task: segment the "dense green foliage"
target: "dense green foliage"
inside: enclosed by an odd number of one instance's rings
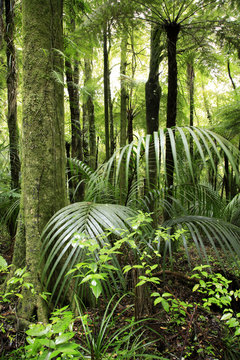
[[[84,0],[0,0],[0,250],[0,272],[3,277],[0,299],[0,332],[3,337],[1,352],[2,359],[145,359],[238,359],[240,327],[239,312],[236,307],[239,295],[240,233],[240,168],[239,105],[240,54],[239,33],[240,8],[238,1],[174,0],[116,1]],[[17,341],[23,327],[22,340]]]

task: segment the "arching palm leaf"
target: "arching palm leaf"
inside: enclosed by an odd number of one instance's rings
[[[99,204],[88,202],[82,202],[69,205],[56,213],[48,223],[42,235],[43,242],[42,249],[42,262],[44,259],[44,265],[42,278],[47,288],[54,278],[54,287],[51,289],[52,297],[56,297],[56,303],[59,301],[60,297],[64,297],[70,285],[71,280],[71,276],[66,277],[67,272],[72,269],[77,264],[85,261],[88,253],[85,249],[78,245],[73,241],[77,234],[83,234],[92,239],[96,240],[101,247],[107,242],[110,246],[109,238],[102,239],[101,237],[107,229],[111,229],[114,234],[120,236],[123,230],[130,226],[130,218],[136,215],[134,211],[124,206],[107,204]],[[117,291],[125,286],[124,278],[116,256],[112,255],[112,263],[117,269],[118,281],[116,282],[110,270],[109,275],[112,280],[111,284],[106,282],[105,290],[111,294],[113,290]],[[75,281],[75,291],[79,291],[78,285],[78,281]],[[98,258],[98,254],[96,250],[91,256]]]
[[[221,136],[207,129],[201,129],[194,127],[184,127],[182,128],[176,127],[174,135],[172,129],[160,129],[159,133],[154,133],[153,138],[148,134],[145,138],[140,137],[137,142],[125,146],[119,153],[115,153],[105,166],[104,170],[101,169],[101,174],[109,184],[111,183],[110,174],[112,174],[112,165],[116,162],[117,170],[114,179],[115,189],[119,188],[120,170],[123,164],[125,166],[126,182],[127,186],[132,175],[132,171],[133,163],[136,174],[135,178],[138,184],[143,184],[136,188],[136,196],[138,196],[144,183],[139,180],[145,180],[148,187],[151,186],[151,181],[149,167],[153,166],[152,159],[149,155],[150,147],[149,145],[151,141],[154,143],[155,157],[155,165],[157,176],[157,184],[158,188],[164,188],[166,180],[166,150],[165,146],[166,142],[166,135],[169,135],[173,156],[175,176],[175,182],[179,184],[183,182],[182,176],[184,167],[184,173],[188,173],[188,178],[192,183],[199,182],[200,177],[199,173],[195,174],[193,167],[194,160],[190,151],[189,138],[191,137],[195,146],[195,156],[198,155],[203,165],[209,162],[212,166],[214,173],[218,172],[216,165],[215,157],[219,158],[219,164],[223,163],[224,159],[223,154],[227,157],[239,182],[239,175],[237,167],[237,159],[239,155],[239,151],[228,141]]]
[[[232,223],[238,226],[240,226],[240,194],[237,194],[229,203],[226,207],[225,212],[224,212],[227,219]]]
[[[224,221],[219,219],[201,216],[184,216],[174,219],[170,219],[163,224],[163,227],[172,229],[177,227],[178,228],[187,230],[188,234],[188,240],[184,232],[182,235],[182,242],[189,261],[191,263],[188,249],[189,245],[194,244],[198,254],[202,261],[208,263],[207,251],[206,248],[209,247],[215,252],[220,264],[224,267],[220,253],[225,254],[227,259],[236,261],[236,257],[240,258],[240,228]],[[166,259],[166,254],[169,253],[171,259],[172,257],[172,246],[171,239],[165,243],[165,255],[164,259]]]

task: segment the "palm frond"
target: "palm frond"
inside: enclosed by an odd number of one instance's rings
[[[166,181],[167,168],[166,159],[166,136],[169,135],[174,162],[175,184],[183,183],[183,174],[193,183],[198,183],[200,179],[200,174],[194,170],[194,164],[196,156],[198,156],[203,167],[209,163],[215,174],[219,173],[219,166],[224,163],[224,154],[228,159],[239,183],[239,176],[237,164],[238,158],[240,154],[238,149],[231,144],[228,140],[208,129],[201,129],[194,127],[176,127],[176,130],[168,129],[160,129],[158,133],[154,133],[152,137],[148,135],[145,137],[141,137],[136,141],[126,146],[118,152],[116,152],[113,156],[105,165],[104,171],[102,171],[102,175],[109,184],[114,180],[114,185],[115,189],[119,189],[120,171],[123,165],[125,167],[126,181],[127,187],[134,168],[136,182],[140,186],[136,193],[142,193],[143,184],[145,180],[148,189],[152,181],[151,176],[150,167],[155,167],[156,171],[158,188],[164,188]],[[191,137],[194,145],[194,154],[191,154],[189,142]],[[114,179],[109,178],[111,177],[113,164],[116,164],[116,171]],[[153,143],[153,148],[155,152],[154,160],[150,153],[150,143]],[[215,157],[219,160],[217,169]],[[224,170],[222,170],[222,177],[224,174]],[[152,162],[155,161],[155,166]]]
[[[210,247],[215,254],[219,262],[224,269],[224,266],[221,254],[225,254],[225,258],[226,258],[232,261],[236,261],[236,257],[240,258],[240,228],[223,220],[209,217],[199,216],[183,216],[164,222],[162,226],[169,229],[168,232],[175,228],[187,230],[181,235],[182,243],[189,261],[190,263],[191,261],[189,254],[189,246],[194,245],[199,256],[202,261],[208,263],[207,251]],[[164,253],[164,262],[166,259],[167,252],[172,259],[172,251],[173,245],[170,239],[164,243],[165,248]]]
[[[240,194],[237,194],[229,203],[224,210],[226,218],[228,219],[228,221],[238,226],[240,226]]]
[[[74,241],[79,234],[83,234],[88,238],[95,240],[101,248],[106,243],[111,246],[110,239],[101,237],[107,229],[111,229],[112,233],[120,237],[123,230],[129,228],[130,224],[130,219],[137,213],[127,207],[109,204],[99,204],[87,202],[72,204],[62,209],[55,214],[49,222],[43,232],[42,237],[43,242],[42,247],[42,254],[41,261],[45,261],[42,274],[42,279],[46,287],[54,281],[54,285],[51,290],[53,299],[54,296],[57,304],[60,298],[65,296],[69,288],[72,278],[71,276],[66,276],[67,272],[75,267],[76,264],[86,261],[89,255],[85,248],[76,245]],[[110,270],[111,285],[108,281],[104,284],[105,290],[111,293],[125,287],[124,278],[116,255],[112,255],[112,265],[118,269],[117,274],[118,278],[116,282]],[[75,280],[75,291],[79,294],[81,290],[79,287],[79,281]],[[91,256],[98,258],[97,249]]]
[[[219,193],[213,188],[211,184],[207,183],[197,184],[189,183],[184,184],[180,184],[175,186],[175,197],[181,205],[183,210],[185,208],[185,214],[192,215],[199,215],[209,217],[222,218],[225,210],[226,205],[226,201],[222,199]],[[172,213],[175,213],[174,209]]]

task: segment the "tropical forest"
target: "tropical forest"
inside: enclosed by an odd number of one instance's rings
[[[240,0],[0,0],[0,360],[34,359],[39,360],[141,360],[145,359],[176,360],[240,360],[240,38]]]

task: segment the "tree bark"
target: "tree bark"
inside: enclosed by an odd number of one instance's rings
[[[17,120],[17,76],[16,55],[14,41],[14,0],[5,0],[6,25],[5,36],[6,45],[7,65],[7,83],[8,105],[8,113],[7,117],[8,121],[9,139],[10,158],[11,180],[11,189],[18,189],[20,186],[19,182],[20,170],[20,162],[18,149],[19,143],[19,136]]]
[[[176,52],[178,36],[180,29],[180,25],[174,22],[166,25],[165,29],[167,34],[167,38],[168,66],[168,85],[167,108],[167,128],[172,128],[176,126],[177,104],[177,65]],[[167,192],[166,199],[171,206],[172,203],[173,186],[174,174],[174,164],[170,138],[167,133],[166,140],[166,180]],[[165,212],[164,217],[165,219],[169,217],[169,213]]]
[[[109,103],[108,94],[109,96],[108,86],[109,82],[108,78],[109,74],[109,60],[108,56],[107,37],[108,39],[107,32],[107,25],[104,29],[103,34],[103,47],[104,67],[104,103],[105,123],[105,143],[106,161],[108,160],[110,156],[109,137]]]
[[[163,49],[160,43],[161,31],[160,27],[156,25],[152,25],[151,34],[150,49],[150,61],[149,76],[145,88],[146,112],[146,118],[147,134],[153,134],[154,131],[158,131],[159,125],[159,111],[161,92],[161,88],[159,82],[159,66],[161,58],[161,53]]]
[[[232,85],[233,89],[236,90],[236,85],[233,79],[231,74],[230,63],[229,58],[227,62],[228,75]]]
[[[65,60],[65,72],[66,76],[69,99],[70,112],[71,120],[71,157],[83,161],[83,153],[82,136],[80,120],[79,92],[78,85],[79,87],[79,66],[77,61],[75,59],[73,66],[71,64],[69,60]],[[82,183],[79,187],[78,183],[81,179],[79,174],[72,173],[69,166],[68,172],[70,172],[69,177],[69,194],[70,202],[79,201],[83,200],[84,196],[84,187]],[[77,175],[76,177],[73,175]]]
[[[159,127],[159,111],[161,92],[161,88],[159,82],[159,66],[161,59],[161,55],[163,48],[160,43],[161,31],[160,27],[154,24],[151,29],[150,50],[150,59],[149,76],[145,86],[146,115],[146,122],[147,134],[153,135],[153,133],[158,131]],[[149,191],[153,190],[157,185],[157,174],[156,157],[154,143],[152,138],[149,150],[149,173],[146,190]],[[157,225],[157,214],[155,211],[156,204],[154,199],[149,202],[149,210],[152,214],[154,224]]]
[[[26,250],[26,265],[30,274],[28,279],[33,285],[38,294],[41,290],[40,277],[40,266],[39,261],[41,250],[41,234],[44,227],[53,214],[66,204],[65,173],[64,115],[63,98],[63,85],[53,79],[53,71],[58,71],[63,77],[63,61],[61,56],[56,50],[63,51],[62,20],[62,0],[52,0],[48,2],[44,0],[23,0],[22,6],[23,20],[23,139],[22,143],[23,149],[22,174],[23,174],[21,208],[25,228]],[[33,296],[28,290],[24,295],[18,311],[24,317],[29,319],[32,314],[36,313],[39,320],[46,320],[46,313],[43,301],[39,295]]]
[[[85,163],[89,165],[89,148],[88,139],[89,141],[88,134],[88,120],[87,109],[87,105],[85,101],[82,106],[82,110],[83,128],[83,158]]]
[[[110,155],[111,157],[114,153],[116,146],[114,130],[114,126],[113,109],[113,105],[111,91],[110,76],[110,72],[109,70],[108,79],[108,92],[109,108],[109,112],[110,136]]]
[[[189,97],[189,125],[192,126],[193,126],[194,118],[194,84],[195,74],[193,64],[194,63],[190,62],[187,65],[187,77],[188,81]],[[190,153],[192,157],[193,155],[193,140],[191,135],[190,140]]]
[[[120,84],[121,89],[120,102],[120,146],[121,148],[126,145],[127,137],[127,97],[126,80],[125,76],[127,67],[127,46],[128,36],[127,32],[122,33],[121,46],[121,52],[120,75],[120,79],[121,77]],[[125,195],[126,189],[126,177],[125,162],[125,158],[122,158],[121,170],[120,175],[120,203],[124,204]]]
[[[2,49],[2,45],[4,30],[4,22],[3,18],[4,14],[4,4],[3,0],[0,0],[0,49]]]
[[[65,62],[65,71],[66,75],[69,98],[70,111],[71,119],[71,156],[78,159],[82,161],[83,160],[82,147],[81,129],[80,118],[79,93],[78,87],[79,83],[79,66],[77,61],[74,61],[74,65],[73,68],[71,64],[67,59]]]
[[[86,102],[86,116],[88,125],[89,139],[89,164],[92,169],[95,170],[96,162],[96,135],[95,122],[94,107],[92,91],[90,88],[88,91]],[[92,63],[91,59],[85,59],[84,64],[85,62],[85,82],[86,86],[90,85],[90,84],[92,80]]]
[[[127,33],[122,34],[121,45],[121,59],[120,70],[120,74],[121,82],[120,80],[121,92],[121,102],[120,123],[120,147],[122,147],[126,145],[127,133],[127,95],[126,82],[125,75],[126,77],[127,59],[127,42],[128,38]]]

